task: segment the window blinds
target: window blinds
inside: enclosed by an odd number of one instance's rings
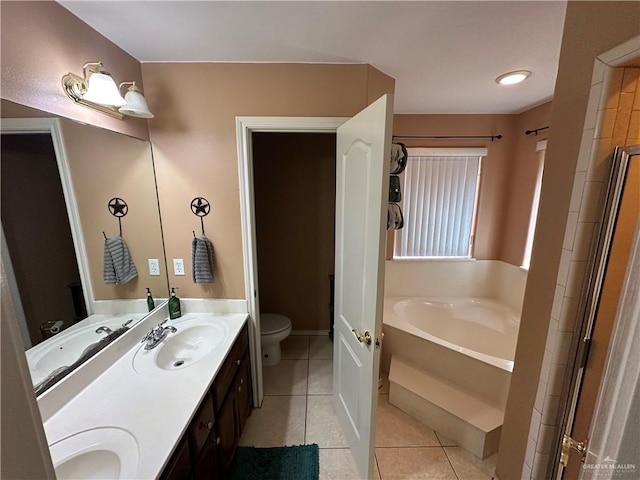
[[[481,156],[475,155],[450,155],[412,156],[410,151],[407,167],[404,173],[404,181],[402,205],[405,221],[405,228],[396,232],[394,257],[446,257],[457,256],[466,257],[470,255],[471,236]]]

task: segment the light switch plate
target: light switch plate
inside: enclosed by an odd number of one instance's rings
[[[174,274],[178,276],[184,276],[185,274],[184,264],[184,260],[182,259],[173,259],[174,269]]]
[[[154,276],[159,276],[160,274],[160,269],[159,260],[157,259],[148,259],[149,275]]]

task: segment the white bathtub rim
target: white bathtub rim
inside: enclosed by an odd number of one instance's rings
[[[460,353],[467,356],[478,360],[508,372],[512,373],[514,366],[514,361],[500,358],[481,353],[452,343],[430,334],[399,318],[394,311],[393,307],[396,302],[407,300],[423,300],[443,302],[446,303],[458,301],[462,299],[469,300],[487,301],[495,303],[507,309],[513,313],[515,310],[497,299],[490,297],[455,297],[395,296],[395,297],[384,297],[383,321],[383,325],[388,325],[397,329]]]

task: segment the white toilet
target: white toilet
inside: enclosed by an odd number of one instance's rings
[[[281,361],[281,350],[280,343],[289,336],[292,330],[291,320],[287,317],[281,314],[261,313],[260,318],[262,357],[262,362],[263,366],[275,366]]]

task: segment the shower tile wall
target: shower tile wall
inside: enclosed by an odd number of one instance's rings
[[[347,444],[334,411],[332,394],[333,376],[332,344],[326,336],[303,336],[291,335],[282,344],[282,362],[274,367],[263,367],[265,396],[262,408],[253,410],[240,441],[241,445],[263,447],[317,443],[320,449],[320,480],[354,480],[358,478]],[[389,403],[389,383],[383,374],[383,386],[379,391],[376,423],[375,462],[374,472],[379,480],[440,478],[454,480],[490,480],[494,472],[497,454],[482,461],[412,418]]]
[[[620,60],[640,55],[640,50],[629,46],[601,56],[595,63],[581,146],[577,163],[569,213],[541,373],[529,434],[522,478],[546,480],[549,475],[562,414],[560,407],[560,397],[569,359],[570,347],[576,329],[579,302],[587,267],[587,261],[607,185],[612,158],[611,154],[615,146],[640,144],[640,68],[616,68],[609,66],[620,64]]]

